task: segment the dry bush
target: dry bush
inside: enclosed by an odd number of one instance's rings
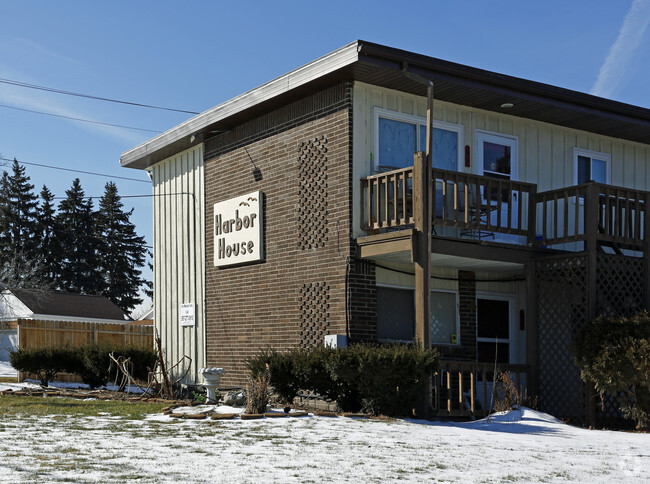
[[[508,411],[514,408],[521,408],[522,402],[522,396],[512,380],[509,372],[500,372],[497,376],[494,387],[494,410],[498,412],[503,411]]]
[[[247,404],[245,412],[255,414],[263,413],[266,411],[270,401],[271,394],[272,394],[269,383],[271,378],[269,365],[266,364],[264,372],[251,379],[247,386]]]

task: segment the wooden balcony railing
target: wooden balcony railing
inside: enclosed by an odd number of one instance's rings
[[[646,234],[650,234],[650,217],[646,217],[646,207],[650,202],[650,192],[624,188],[590,182],[586,184],[537,193],[536,185],[518,181],[437,169],[432,169],[432,212],[433,226],[459,227],[461,236],[485,233],[509,234],[521,237],[519,243],[549,246],[574,242],[594,242],[638,251],[644,247]],[[361,182],[362,203],[361,224],[364,231],[413,226],[414,220],[413,166],[363,178]]]
[[[522,397],[526,395],[526,389],[527,365],[498,364],[495,372],[495,363],[482,363],[459,361],[441,361],[433,377],[433,405],[436,415],[453,417],[466,416],[487,416],[494,407],[495,401],[503,392],[503,384],[497,381],[499,373],[508,373],[518,392]]]
[[[413,216],[412,194],[413,188],[413,167],[406,168],[366,177],[361,180],[362,200],[362,227],[366,230],[370,230],[411,225],[414,223]]]
[[[591,182],[586,184],[539,193],[536,200],[537,210],[541,223],[538,227],[540,235],[535,243],[539,245],[552,245],[564,243],[591,240],[605,245],[613,244],[621,248],[636,250],[643,249],[645,236],[650,232],[650,218],[646,217],[646,207],[650,200],[650,192],[641,191]]]
[[[518,235],[528,236],[531,230],[528,222],[534,214],[529,213],[536,188],[534,184],[503,179],[438,169],[433,169],[433,189],[432,212],[434,225],[458,227],[468,231],[487,231]],[[362,229],[371,230],[404,226],[413,224],[413,167],[410,167],[371,176],[361,179],[362,205]]]
[[[529,226],[528,220],[534,220],[534,213],[529,212],[537,190],[534,184],[493,177],[476,175],[433,168],[433,225],[461,227],[466,232],[495,232],[528,237],[533,226]]]

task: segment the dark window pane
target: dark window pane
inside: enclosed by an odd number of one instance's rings
[[[510,349],[508,343],[481,342],[477,342],[477,351],[478,353],[477,358],[479,362],[488,363],[493,363],[495,360],[495,351],[496,353],[496,361],[499,363],[509,363],[509,353]]]
[[[434,127],[433,132],[433,167],[453,171],[457,171],[458,167],[458,133],[450,130]],[[420,125],[420,138],[419,149],[426,152],[426,125]]]
[[[483,169],[490,172],[503,174],[509,178],[511,171],[511,155],[509,146],[488,142],[483,142]]]
[[[487,338],[509,339],[509,302],[503,300],[481,299],[477,299],[477,323],[478,329],[477,333],[478,337]]]
[[[413,340],[415,335],[414,298],[414,290],[390,288],[377,286],[377,339],[404,340]]]
[[[578,184],[582,184],[588,182],[591,178],[591,158],[583,156],[578,156]]]

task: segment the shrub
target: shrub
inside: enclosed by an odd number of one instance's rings
[[[313,392],[337,403],[343,411],[366,411],[374,414],[405,415],[409,413],[421,395],[438,361],[438,352],[434,349],[422,350],[412,345],[388,345],[356,344],[346,348],[335,349],[322,347],[306,350],[298,349],[281,354],[274,351],[262,352],[247,363],[252,379],[260,377],[267,363],[270,371],[269,382],[281,399],[291,403],[299,391]]]
[[[68,346],[49,346],[51,347],[38,348],[17,349],[10,354],[10,361],[12,366],[19,371],[29,373],[36,374],[43,386],[48,386],[49,382],[53,380],[58,373],[67,371],[75,365],[76,358],[75,353],[75,349]]]
[[[121,355],[126,357],[130,357],[133,364],[133,377],[141,379],[146,379],[149,370],[154,367],[157,357],[156,353],[151,349],[135,347],[127,347],[110,344],[96,344],[90,343],[80,347],[56,346],[41,348],[19,349],[13,352],[10,357],[12,366],[20,371],[36,374],[44,386],[54,379],[58,373],[65,372],[79,375],[83,382],[94,388],[104,385],[115,375],[116,369],[109,373],[110,362],[109,353],[113,352],[116,357]]]
[[[602,316],[586,324],[578,333],[571,344],[576,362],[581,371],[581,376],[585,382],[592,382],[602,398],[604,393],[618,396],[620,408],[626,418],[634,419],[638,428],[645,428],[650,421],[650,317],[646,311],[630,317]]]
[[[344,410],[354,411],[358,409],[369,413],[396,416],[409,415],[424,391],[426,384],[438,362],[438,353],[436,349],[422,350],[416,345],[394,344],[386,345],[356,344],[343,351],[337,351],[329,364],[331,377],[341,384],[340,405]]]

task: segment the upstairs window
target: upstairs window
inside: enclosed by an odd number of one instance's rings
[[[413,165],[413,154],[417,151],[426,151],[426,119],[421,117],[399,113],[377,108],[375,112],[375,146],[374,171],[384,171],[408,167]],[[462,139],[462,126],[435,121],[433,131],[433,167],[454,171],[459,170]]]
[[[584,184],[590,181],[606,184],[610,184],[611,162],[611,156],[608,154],[579,149],[574,149],[574,181],[576,185]]]

